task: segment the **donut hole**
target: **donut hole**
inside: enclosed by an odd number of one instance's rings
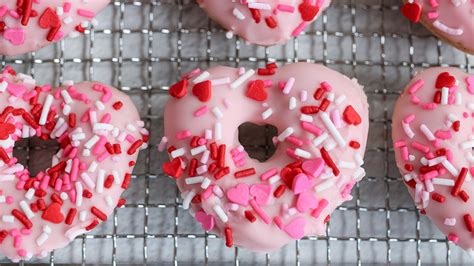
[[[238,134],[239,141],[246,151],[250,157],[259,161],[260,162],[264,162],[271,158],[276,151],[276,147],[273,142],[272,139],[278,135],[278,131],[276,127],[270,124],[258,125],[253,123],[247,122],[242,124],[238,128]]]
[[[52,158],[59,150],[59,143],[55,140],[43,140],[37,137],[30,137],[32,138],[22,139],[17,141],[14,148],[13,152],[13,156],[18,159],[18,163],[22,164],[24,167],[29,169],[31,176],[36,176],[39,172],[44,171],[52,166]]]

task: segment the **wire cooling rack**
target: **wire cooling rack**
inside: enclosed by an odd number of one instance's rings
[[[94,231],[78,238],[68,247],[54,252],[47,258],[21,264],[114,264],[175,264],[245,265],[384,264],[470,264],[470,259],[460,249],[447,242],[445,237],[424,217],[417,212],[404,186],[394,163],[390,127],[393,104],[401,90],[417,70],[437,65],[455,66],[470,72],[474,59],[439,41],[422,27],[408,23],[399,13],[400,0],[333,0],[333,4],[306,33],[284,45],[269,48],[247,45],[236,37],[227,40],[226,32],[208,19],[192,0],[159,0],[137,1],[123,0],[112,2],[99,17],[100,25],[80,38],[67,40],[34,53],[13,58],[1,57],[1,66],[11,65],[15,70],[32,74],[39,82],[57,85],[66,80],[96,80],[111,84],[129,94],[139,109],[141,116],[151,133],[151,147],[141,153],[131,187],[126,193],[128,204],[114,213],[110,220]],[[204,69],[218,64],[256,68],[269,61],[276,61],[280,64],[302,61],[318,62],[357,79],[364,85],[370,104],[370,133],[366,161],[367,178],[360,182],[353,190],[354,199],[337,209],[327,230],[327,237],[310,237],[290,244],[281,250],[270,254],[258,254],[235,248],[225,248],[222,240],[205,233],[181,207],[181,200],[173,181],[163,175],[160,167],[167,155],[157,153],[155,147],[163,133],[163,107],[167,99],[166,89],[183,73],[198,67]],[[45,149],[55,149],[49,145],[31,140],[17,146],[17,151],[30,165],[45,161]],[[8,264],[8,259],[0,257],[1,265]]]

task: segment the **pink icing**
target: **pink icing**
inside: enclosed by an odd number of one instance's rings
[[[82,1],[84,0],[54,1],[42,1],[24,0],[22,10],[28,10],[19,14],[16,11],[17,0],[8,0],[0,2],[0,22],[6,23],[4,31],[0,30],[0,55],[4,55],[13,56],[37,50],[53,42],[59,41],[66,36],[71,34],[76,35],[84,30],[83,26],[85,22],[89,23],[94,18],[96,13],[103,9],[111,1],[107,0]],[[35,12],[39,15],[34,16],[28,15]],[[2,15],[9,11],[10,16]]]
[[[474,187],[468,170],[473,164],[471,143],[473,134],[474,119],[462,115],[466,112],[473,112],[473,95],[467,88],[470,80],[469,75],[456,68],[431,68],[416,75],[397,102],[394,110],[392,130],[397,165],[418,208],[422,209],[435,225],[456,244],[465,249],[474,249],[474,240],[469,220],[474,213],[472,200],[467,198],[474,196]],[[414,115],[414,119],[409,124],[413,134],[407,134],[410,130],[403,127],[403,120],[407,117]],[[436,101],[436,107],[429,110],[423,109],[422,104],[432,103]],[[413,103],[410,99],[414,93],[421,100],[420,104]],[[443,97],[453,96],[457,99],[452,103],[443,101]],[[416,84],[424,84],[416,91],[409,89]],[[448,89],[457,85],[458,90],[454,91]],[[436,94],[441,94],[441,98],[437,97]],[[414,156],[411,161],[408,156]]]
[[[248,42],[267,46],[277,44],[283,44],[292,37],[299,35],[309,23],[315,20],[320,13],[330,5],[331,0],[320,0],[316,1],[304,0],[255,1],[249,2],[226,0],[197,0],[198,4],[207,12],[209,16],[228,30],[240,36]],[[304,13],[310,13],[303,19],[301,10],[305,10]],[[256,19],[257,15],[261,19]],[[254,13],[252,14],[251,7]]]
[[[368,130],[368,106],[362,88],[357,82],[323,66],[309,63],[299,63],[277,68],[273,63],[255,72],[264,73],[273,68],[274,75],[261,76],[249,70],[221,67],[212,68],[188,80],[179,82],[170,88],[170,94],[176,97],[170,99],[165,108],[165,133],[172,161],[163,166],[164,173],[175,177],[183,198],[183,208],[190,208],[197,213],[203,212],[216,218],[212,231],[225,238],[228,246],[235,245],[257,251],[268,251],[275,250],[295,239],[310,235],[320,235],[325,233],[325,224],[336,207],[346,200],[351,199],[347,195],[355,182],[360,180],[365,174],[362,166]],[[261,124],[272,124],[278,128],[277,151],[269,160],[262,163],[249,157],[239,143],[237,131],[238,126],[246,122]],[[204,103],[195,94],[194,84],[229,77],[229,83],[210,86],[210,97],[205,103],[211,111],[197,118],[193,113]],[[301,126],[302,111],[312,110],[321,105],[324,110],[303,117],[322,130],[319,137]],[[338,109],[346,123],[339,128],[331,127],[329,114]],[[322,86],[322,81],[332,86],[332,91],[324,91],[319,100],[314,99],[312,93]],[[288,94],[284,94],[278,84],[292,78],[294,83]],[[208,145],[197,146],[194,139],[208,135]],[[304,103],[297,100],[302,90],[307,90],[310,96]],[[192,134],[186,139],[177,139],[176,134],[188,129]],[[209,225],[209,219],[200,214],[198,220],[204,225]],[[258,86],[263,86],[266,93],[266,98],[256,91]],[[287,155],[287,149],[299,162],[294,165],[295,159]],[[233,103],[226,108],[223,103],[225,99]],[[291,136],[303,141],[299,142],[289,141]],[[259,80],[272,80],[269,86]],[[289,103],[293,97],[295,101],[291,109]],[[357,148],[352,141],[359,143]],[[325,101],[328,97],[334,101]],[[298,174],[298,178],[290,179]],[[330,164],[337,169],[330,168]]]
[[[0,76],[0,240],[0,253],[15,261],[46,256],[51,250],[63,247],[73,240],[76,236],[91,230],[101,222],[105,221],[117,205],[124,205],[124,200],[119,198],[129,184],[134,163],[148,133],[142,128],[138,113],[130,99],[126,95],[115,89],[106,87],[111,94],[111,102],[101,103],[104,108],[97,108],[103,94],[91,88],[95,86],[106,86],[98,83],[84,82],[47,91],[35,86],[35,81],[27,75],[17,75],[8,67]],[[53,162],[51,167],[34,176],[13,158],[12,151],[16,140],[31,137],[36,135],[58,140],[62,147]],[[94,111],[97,119],[108,115],[108,123],[81,121],[80,117],[89,110]],[[28,100],[14,97],[11,90],[1,90],[6,85],[18,92],[18,87],[27,94],[36,89],[36,96]],[[131,144],[124,142],[120,136],[122,132],[133,135],[138,141]],[[85,100],[74,99],[67,92],[73,89],[79,91]],[[100,135],[104,142],[99,143],[90,141]],[[101,163],[99,159],[104,154],[109,155]],[[21,109],[25,109],[25,114],[17,113]],[[61,97],[54,98],[59,90]],[[90,198],[85,194],[89,190]],[[97,153],[91,151],[92,147]]]

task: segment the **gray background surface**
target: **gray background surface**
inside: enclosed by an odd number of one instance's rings
[[[394,101],[416,70],[432,66],[451,65],[470,71],[474,59],[439,41],[420,25],[412,25],[399,14],[399,0],[334,0],[333,4],[306,33],[282,46],[265,48],[246,44],[236,38],[226,39],[224,31],[214,23],[190,0],[124,1],[113,1],[99,17],[100,25],[81,38],[65,41],[30,54],[13,58],[0,57],[1,66],[11,65],[15,70],[31,74],[41,83],[59,84],[64,80],[95,80],[110,84],[127,92],[136,104],[151,133],[151,147],[141,154],[131,187],[126,193],[128,204],[115,212],[111,219],[91,233],[77,239],[67,248],[55,251],[50,257],[31,263],[72,264],[211,264],[215,265],[232,264],[312,265],[317,264],[381,264],[394,263],[416,264],[469,264],[468,256],[458,248],[448,243],[443,235],[425,218],[418,214],[403,184],[393,161],[393,151],[390,138],[390,120]],[[258,254],[239,249],[227,249],[222,240],[206,234],[180,206],[180,199],[173,181],[163,175],[160,167],[167,155],[157,153],[155,146],[163,134],[163,107],[167,99],[166,89],[183,73],[198,67],[203,69],[216,65],[255,67],[262,66],[269,60],[276,60],[280,65],[298,61],[310,61],[324,64],[351,77],[356,77],[364,86],[370,102],[370,132],[366,162],[367,177],[353,191],[354,199],[340,207],[334,214],[327,231],[328,237],[306,239],[290,244],[278,252],[267,254]],[[17,149],[16,154],[28,161],[31,167],[45,168],[50,160],[44,155],[54,153],[54,145],[24,140]],[[9,262],[0,256],[1,265]]]

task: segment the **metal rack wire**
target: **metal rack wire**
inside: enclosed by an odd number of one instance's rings
[[[129,202],[125,207],[115,211],[113,218],[96,230],[77,239],[67,248],[55,251],[47,258],[21,264],[161,264],[270,265],[358,264],[469,264],[469,259],[461,250],[448,243],[445,237],[417,212],[403,185],[393,160],[390,132],[392,106],[400,91],[417,69],[445,65],[458,67],[470,72],[474,58],[460,52],[439,41],[420,26],[410,24],[399,15],[399,0],[337,0],[305,34],[291,41],[287,45],[267,48],[245,45],[239,38],[226,39],[224,31],[208,19],[192,0],[115,0],[100,16],[101,24],[79,39],[67,40],[37,52],[15,58],[1,57],[1,66],[10,65],[16,70],[32,74],[40,81],[57,85],[68,79],[81,80],[97,80],[114,85],[129,94],[138,107],[141,115],[151,133],[151,147],[141,153],[131,187],[126,193]],[[172,181],[163,175],[160,165],[166,157],[153,148],[163,134],[162,112],[167,89],[182,73],[197,67],[205,68],[218,64],[252,67],[260,66],[269,60],[282,64],[300,61],[317,62],[357,78],[364,84],[371,108],[371,130],[366,158],[367,178],[356,186],[353,192],[354,199],[337,209],[327,230],[327,237],[311,237],[298,241],[273,254],[256,254],[240,249],[226,249],[221,240],[202,231],[181,207],[179,194]],[[16,148],[26,154],[27,161],[46,147],[30,141],[26,145]],[[4,258],[0,257],[1,265],[9,262]]]

